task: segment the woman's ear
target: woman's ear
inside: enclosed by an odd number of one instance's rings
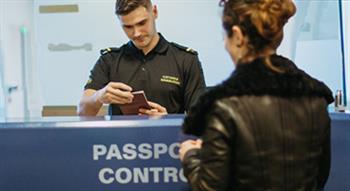
[[[233,39],[234,45],[238,47],[239,48],[241,48],[244,44],[244,39],[245,41],[243,33],[239,26],[235,25],[232,28],[233,35]]]

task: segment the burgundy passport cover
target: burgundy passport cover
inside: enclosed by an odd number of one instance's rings
[[[119,105],[119,106],[121,110],[124,115],[136,115],[140,112],[137,111],[141,108],[150,109],[152,108],[148,105],[147,99],[145,95],[143,90],[141,91],[132,92],[132,93],[134,96],[132,103],[121,105]]]

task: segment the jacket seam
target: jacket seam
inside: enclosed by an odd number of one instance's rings
[[[284,190],[287,190],[288,186],[287,187],[288,182],[286,174],[287,174],[288,169],[288,165],[286,161],[286,147],[287,142],[285,134],[284,118],[284,114],[282,108],[281,103],[279,99],[277,99],[276,103],[277,103],[280,115],[280,120],[282,135],[283,154],[283,161],[284,167],[283,165],[284,173],[285,175],[283,176],[284,180],[283,180],[284,182],[283,187],[284,185]]]
[[[254,120],[254,116],[252,116],[251,112],[246,112],[246,114],[249,114],[249,121],[252,122],[252,129],[255,142],[256,143],[254,143],[258,153],[259,158],[258,158],[260,166],[259,164],[259,166],[261,174],[261,176],[263,180],[264,190],[266,190],[268,189],[267,182],[269,181],[266,176],[266,168],[264,158],[261,153],[262,151],[262,146],[259,146],[261,145],[257,143],[261,143],[261,139],[259,136],[259,129],[255,128],[257,127],[256,121]],[[244,102],[242,102],[245,111],[249,111],[249,106]]]

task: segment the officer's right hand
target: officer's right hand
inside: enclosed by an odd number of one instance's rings
[[[99,90],[98,91],[98,101],[104,104],[122,104],[131,103],[133,98],[134,97],[132,93],[131,94],[132,89],[131,87],[123,83],[117,82],[110,82],[103,88]]]

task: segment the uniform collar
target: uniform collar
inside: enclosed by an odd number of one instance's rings
[[[165,53],[169,45],[169,42],[159,33],[158,33],[160,38],[157,44],[154,49],[151,50],[147,55],[147,56],[155,54],[160,54]],[[138,49],[133,43],[132,41],[129,41],[126,46],[126,53],[130,55],[140,55],[144,56],[142,50]]]

